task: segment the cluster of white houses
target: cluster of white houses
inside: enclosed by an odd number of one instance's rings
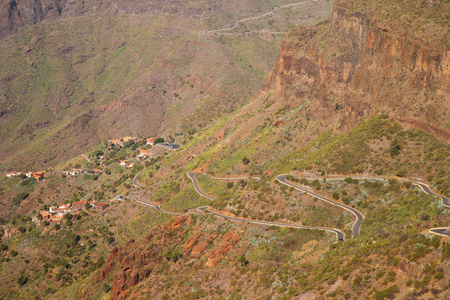
[[[119,147],[123,147],[125,145],[123,144],[132,140],[134,141],[138,139],[137,137],[124,137],[119,139],[114,139],[108,140],[108,146],[110,146],[110,147],[114,145]],[[146,145],[154,145],[156,138],[147,138],[146,141]]]
[[[44,177],[44,172],[11,172],[7,174],[7,178],[18,177],[24,175],[29,178],[32,178],[39,179]]]
[[[48,211],[43,210],[39,212],[42,217],[42,220],[48,221],[54,223],[60,223],[64,215],[68,213],[79,213],[79,211],[85,209],[87,204],[88,204],[97,209],[102,211],[106,210],[109,206],[109,204],[101,202],[93,201],[82,200],[80,201],[74,202],[71,204],[63,204],[59,206],[51,206]]]
[[[97,169],[93,168],[95,169],[75,169],[68,171],[64,171],[65,176],[66,175],[73,176],[77,176],[83,174],[90,174],[88,173],[94,174],[98,174],[102,172],[101,170]]]

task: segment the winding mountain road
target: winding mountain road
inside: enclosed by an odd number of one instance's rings
[[[438,228],[433,228],[429,229],[429,232],[433,234],[446,237],[450,237],[450,228],[446,227],[440,227]]]
[[[203,34],[217,33],[219,32],[228,31],[236,29],[239,27],[239,23],[241,23],[259,19],[270,15],[276,12],[280,9],[293,7],[296,6],[313,5],[315,4],[326,3],[326,1],[313,1],[309,2],[299,2],[290,4],[282,5],[278,7],[273,7],[271,11],[255,16],[241,19],[234,22],[233,26],[225,28],[212,30],[200,33]]]
[[[287,174],[282,174],[284,175],[280,175],[276,176],[276,179],[281,183],[288,186],[293,188],[299,191],[304,192],[321,200],[331,204],[342,208],[352,213],[357,219],[355,223],[353,224],[352,228],[352,232],[353,236],[358,236],[360,233],[361,223],[364,218],[363,214],[361,213],[357,210],[353,208],[348,206],[332,200],[313,192],[312,192],[305,188],[297,185],[295,185],[287,181],[286,178]],[[299,177],[294,177],[297,178]]]
[[[199,174],[201,173],[189,172],[188,171],[187,176],[192,180],[194,187],[194,188],[198,194],[199,193],[202,196],[210,200],[214,200],[216,199],[212,197],[203,192],[200,187],[198,181],[196,177],[197,174]]]
[[[429,186],[423,183],[414,181],[412,184],[419,186],[424,192],[432,195],[441,199],[443,205],[449,207],[450,207],[450,199],[444,196],[436,194],[433,192],[431,190]]]
[[[127,198],[129,199],[145,205],[153,207],[156,210],[165,213],[173,215],[180,215],[181,213],[172,212],[161,209],[162,208],[158,205],[153,203],[148,202],[135,198]]]
[[[336,234],[337,241],[345,241],[345,234],[341,231],[337,229],[324,227],[303,226],[303,225],[290,224],[273,222],[262,221],[258,221],[247,219],[232,217],[212,211],[207,211],[216,216],[221,217],[228,220],[239,222],[254,224],[272,226],[291,228],[301,229],[320,230],[327,231]],[[216,200],[212,197],[203,192],[200,187],[196,175],[204,173],[189,172],[187,175],[192,181],[195,189],[197,193],[206,198],[210,200]],[[207,205],[202,207],[198,207],[197,210],[204,212],[208,209]],[[249,177],[234,178],[237,180],[246,178],[248,179]],[[229,177],[225,179],[230,179]]]
[[[134,186],[139,188],[143,188],[143,186],[139,184],[141,183],[138,182],[138,177],[140,173],[139,171],[134,178],[133,180],[133,184]]]
[[[429,186],[423,183],[419,182],[411,182],[414,184],[420,187],[424,192],[432,195],[441,199],[443,205],[449,207],[450,207],[450,199],[444,196],[436,194],[432,192]],[[429,232],[433,234],[448,237],[450,237],[450,227],[439,227],[437,228],[431,228],[430,227]]]
[[[299,229],[322,230],[336,234],[337,241],[345,241],[345,234],[340,230],[333,228],[307,226],[292,224],[262,221],[233,217],[209,210],[207,205],[191,209],[200,212],[206,212],[211,214],[231,221],[238,222],[261,225],[282,227]],[[357,210],[341,203],[334,201],[311,191],[304,187],[296,185],[286,180],[287,175],[283,174],[275,177],[279,182],[294,189],[308,194],[328,203],[342,208],[350,212],[357,218],[352,227],[352,235],[357,236],[360,234],[361,224],[364,218],[363,214]],[[205,173],[188,172],[187,175],[191,180],[195,190],[198,194],[207,199],[212,201],[216,199],[210,196],[203,191],[200,186],[196,176],[201,174],[213,179],[226,180],[255,179],[262,180],[258,177],[217,177],[209,175]],[[450,201],[447,197],[436,194],[432,192],[429,186],[423,183],[416,181],[412,181],[412,184],[419,186],[424,192],[440,198],[444,206],[450,206]],[[159,205],[141,200],[136,198],[129,198],[129,199],[152,207],[156,210],[165,213],[173,215],[180,215],[181,213],[172,212],[163,210]],[[450,237],[450,228],[446,227],[428,229],[430,233],[446,237]],[[296,177],[294,178],[312,180],[316,179],[339,180],[343,180],[348,177],[306,178],[308,177]],[[352,177],[353,179],[370,180],[384,180],[388,178],[366,177]],[[139,173],[133,178],[133,183],[136,187],[143,188],[137,180]]]
[[[352,208],[337,202],[325,198],[302,187],[296,186],[290,183],[286,182],[286,175],[280,175],[276,178],[285,185],[291,186],[316,197],[322,200],[326,201],[343,208],[351,211],[357,218],[357,222],[353,225],[352,230],[353,235],[358,235],[360,232],[361,223],[364,217],[363,215],[356,210]],[[408,181],[415,185],[419,187],[426,193],[434,196],[440,198],[443,205],[449,207],[450,207],[450,199],[444,196],[434,193],[428,185],[419,181],[409,180],[401,178],[396,178],[397,180],[402,181]],[[442,236],[450,237],[450,227],[440,227],[438,228],[433,228],[429,229],[430,233]],[[331,180],[344,180],[350,177],[327,177],[321,178],[313,177],[315,178],[305,177],[295,177],[295,178],[311,180],[324,180],[322,179]],[[352,176],[351,179],[366,180],[387,180],[388,178],[379,177],[363,176]]]

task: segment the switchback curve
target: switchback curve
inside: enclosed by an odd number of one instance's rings
[[[248,219],[238,218],[232,217],[215,212],[209,211],[211,214],[233,221],[262,225],[282,227],[301,229],[320,230],[331,232],[336,234],[337,241],[345,241],[345,234],[341,231],[335,228],[319,227],[307,226],[291,224],[280,223],[263,221],[257,221]],[[192,181],[195,189],[197,193],[206,198],[210,200],[216,200],[212,197],[203,192],[200,187],[196,175],[201,173],[189,172],[187,174]],[[206,206],[197,208],[197,210],[204,212],[208,207]],[[239,179],[246,178],[250,178],[248,177],[240,177]]]

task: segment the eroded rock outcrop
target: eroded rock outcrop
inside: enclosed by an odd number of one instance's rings
[[[240,237],[238,233],[236,232],[227,232],[222,238],[220,242],[217,245],[208,255],[208,260],[205,265],[207,267],[213,267],[218,265],[224,256],[232,250],[236,243],[240,242]]]
[[[266,89],[274,89],[276,100],[288,103],[308,99],[311,111],[316,118],[338,122],[345,127],[350,127],[362,117],[375,112],[386,112],[392,116],[410,120],[419,120],[441,126],[450,122],[450,87],[448,83],[450,79],[450,53],[448,45],[443,42],[439,45],[434,39],[426,40],[418,39],[411,33],[412,29],[397,23],[390,23],[378,18],[376,14],[369,10],[355,11],[350,1],[336,1],[331,21],[322,27],[298,30],[282,43],[279,59],[265,85]],[[442,4],[441,9],[448,9],[449,4]]]

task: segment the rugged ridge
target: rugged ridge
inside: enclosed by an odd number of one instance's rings
[[[110,8],[128,13],[134,13],[138,14],[147,13],[153,14],[178,13],[185,15],[195,15],[201,12],[201,8],[186,2],[177,0],[167,1],[159,1],[137,0],[128,1],[120,0],[98,0],[78,1],[56,0],[6,0],[0,7],[0,39],[1,39],[13,33],[16,33],[31,25],[35,24],[46,19],[51,19],[75,17],[86,14],[90,14],[103,11]]]
[[[362,117],[374,112],[385,112],[395,117],[411,120],[417,120],[443,127],[450,122],[449,79],[450,72],[449,47],[444,41],[437,45],[433,39],[425,40],[411,37],[410,28],[379,19],[375,13],[369,9],[354,12],[353,3],[343,0],[335,2],[333,14],[329,23],[324,29],[302,30],[295,32],[282,44],[279,59],[266,82],[266,89],[274,88],[276,98],[289,102],[307,96],[311,96],[311,105],[318,118],[328,119],[332,116],[339,116],[341,125],[350,126]],[[449,4],[442,4],[440,10],[449,11]]]

